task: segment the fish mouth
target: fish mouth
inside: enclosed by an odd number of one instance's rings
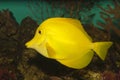
[[[32,48],[32,45],[30,40],[29,42],[25,43],[26,48]]]
[[[30,41],[29,41],[26,43],[25,44],[26,47],[29,48],[36,50],[38,52],[44,56],[48,58],[49,58],[48,52],[45,45],[45,41],[40,44],[34,44],[32,40]]]

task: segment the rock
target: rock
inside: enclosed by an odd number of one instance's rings
[[[25,41],[26,42],[33,38],[34,35],[37,27],[38,27],[38,25],[32,18],[28,17],[24,18],[26,19],[23,19],[20,25],[19,32],[19,39],[23,45],[24,43],[25,45]]]
[[[19,26],[14,17],[13,18],[13,14],[8,10],[2,10],[4,11],[0,11],[0,59],[1,57],[0,63],[0,65],[2,61],[2,64],[11,63],[16,58],[17,52],[18,44],[16,40],[17,30],[18,30],[17,27]],[[7,63],[5,63],[4,62],[5,62]]]
[[[16,34],[17,30],[18,24],[13,16],[13,14],[8,10],[2,10],[4,11],[0,11],[0,38],[8,38]]]

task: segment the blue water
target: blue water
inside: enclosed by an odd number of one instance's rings
[[[40,11],[38,11],[42,9],[39,9],[40,6],[37,7],[39,8],[36,10],[32,10],[35,12],[32,12],[28,6],[28,0],[22,1],[24,0],[20,1],[19,0],[17,1],[8,1],[2,0],[4,1],[0,1],[0,10],[7,9],[9,9],[14,15],[18,23],[20,23],[22,19],[23,19],[28,16],[32,17],[32,18],[38,22],[38,24],[41,23],[42,20],[41,19],[41,15],[44,17],[47,18],[47,15],[44,8],[45,8],[45,5],[48,5],[47,7],[50,8],[52,7],[50,5],[46,4],[41,3],[43,4],[39,4],[44,7],[43,8],[43,10],[42,8],[43,13],[44,14],[40,14]],[[101,27],[97,25],[97,22],[104,22],[101,18],[99,12],[101,11],[96,5],[100,4],[99,5],[104,7],[105,9],[107,4],[113,5],[112,4],[112,2],[110,1],[106,1],[102,2],[102,0],[100,3],[96,3],[91,10],[84,11],[84,10],[79,13],[81,16],[81,22],[84,23],[90,23],[88,22],[90,21],[91,24],[92,22],[95,26],[99,27]],[[58,14],[63,10],[56,9],[55,12],[50,12],[49,15],[53,15],[54,13],[54,16],[58,16],[56,15]],[[91,17],[92,20],[89,20],[90,19],[89,17],[87,18],[84,17],[88,16],[92,14],[96,14],[95,15],[92,19]],[[36,17],[35,17],[33,13],[37,13],[35,15],[37,14],[37,15],[40,19],[36,20]],[[29,5],[33,5],[34,7],[34,4],[37,8],[36,4],[29,3]],[[50,10],[49,8],[48,10]]]
[[[33,15],[32,15],[30,10],[28,9],[27,5],[27,1],[0,1],[0,10],[7,9],[8,9],[12,12],[16,19],[18,23],[20,23],[22,19],[26,17],[27,16],[29,16],[33,17]]]

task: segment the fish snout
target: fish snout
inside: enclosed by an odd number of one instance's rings
[[[32,44],[30,40],[29,42],[25,43],[25,45],[27,48],[31,48],[32,46]]]

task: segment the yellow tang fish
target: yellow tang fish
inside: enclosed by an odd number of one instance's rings
[[[82,68],[86,67],[90,62],[91,61],[94,54],[94,52],[103,60],[104,60],[107,53],[108,49],[112,44],[112,42],[92,42],[92,40],[91,38],[83,28],[79,20],[74,19],[70,18],[63,18],[60,17],[56,18],[52,18],[45,20],[37,29],[34,38],[30,41],[26,43],[27,48],[32,48],[34,49],[44,56],[48,58],[54,59],[63,64],[71,68],[79,69]]]

